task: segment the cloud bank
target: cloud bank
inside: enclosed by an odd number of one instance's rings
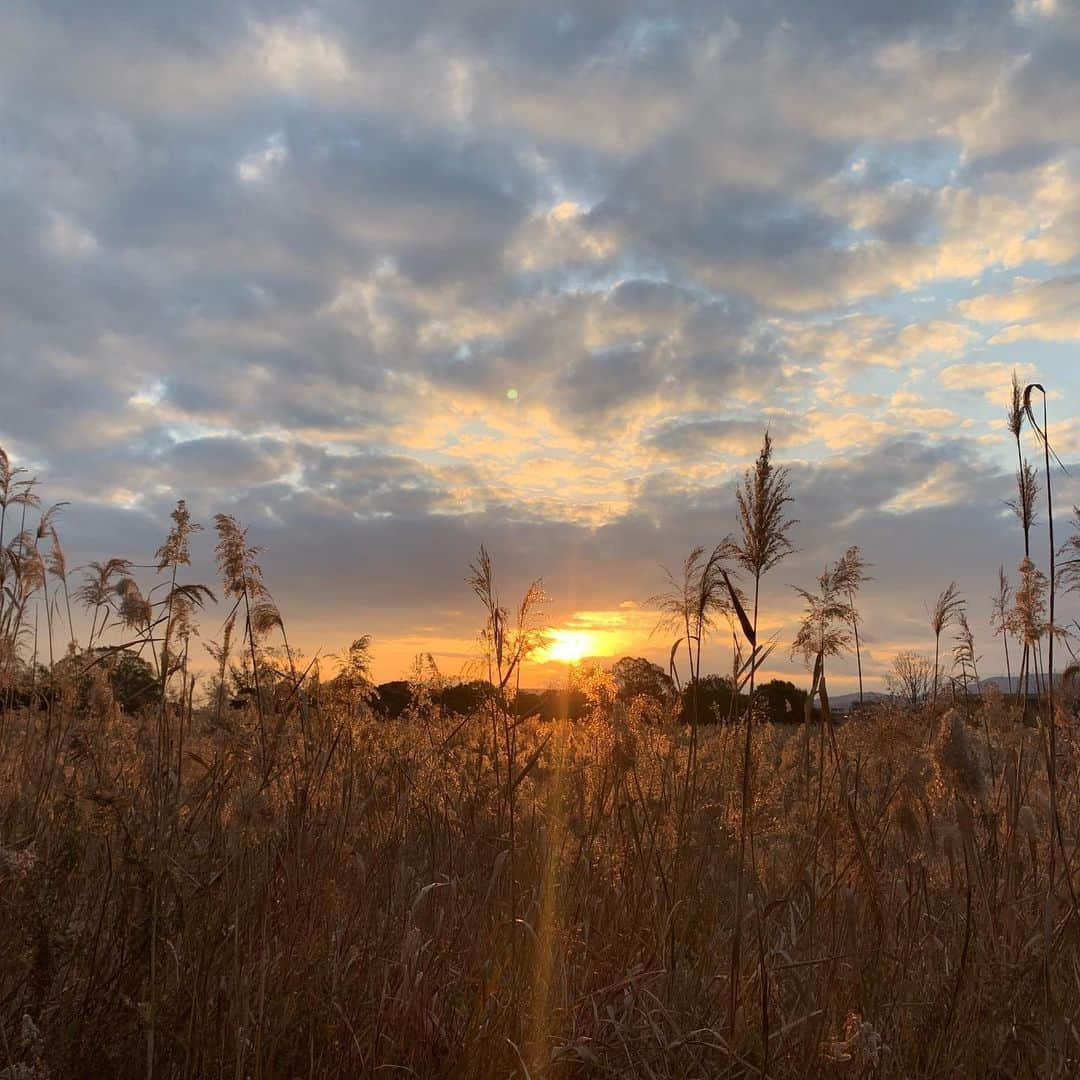
[[[492,549],[508,590],[541,573],[554,597],[553,619],[571,626],[576,613],[632,611],[692,543],[712,544],[733,527],[732,489],[768,424],[794,474],[799,552],[769,586],[775,629],[790,636],[791,590],[856,541],[879,569],[867,593],[870,670],[879,675],[895,647],[926,644],[924,605],[954,576],[971,596],[981,625],[998,564],[1017,562],[1016,531],[1005,510],[1013,454],[1001,420],[1011,370],[1051,387],[1062,456],[1080,460],[1074,345],[1080,332],[1080,15],[1063,2],[661,4],[590,0],[550,8],[507,2],[93,4],[43,0],[5,5],[0,29],[0,445],[48,479],[53,497],[73,500],[64,536],[75,560],[153,551],[173,501],[184,496],[205,522],[218,509],[243,517],[266,548],[270,583],[305,648],[335,648],[363,631],[375,634],[380,675],[397,675],[412,652],[431,644],[452,670],[468,653],[474,622],[463,572],[481,539]],[[641,613],[626,617],[649,656],[667,649],[641,633]],[[1074,480],[1062,479],[1063,498],[1080,499]]]

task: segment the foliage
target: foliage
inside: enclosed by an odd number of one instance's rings
[[[930,699],[937,682],[937,669],[932,660],[918,653],[908,650],[902,650],[894,656],[886,681],[889,691],[902,703],[915,709]]]
[[[461,716],[472,715],[479,711],[490,693],[490,686],[484,680],[471,680],[463,682],[450,682],[430,695],[430,706],[444,714]],[[378,715],[392,719],[399,718],[418,702],[414,684],[408,680],[394,680],[376,686],[373,704]]]
[[[805,705],[808,695],[805,690],[786,680],[774,679],[759,685],[757,693],[766,718],[773,723],[803,723],[805,719]]]
[[[611,666],[611,674],[615,681],[618,701],[627,702],[638,696],[645,696],[660,701],[670,698],[675,692],[673,680],[660,666],[641,657],[622,657]]]
[[[110,651],[105,667],[113,697],[117,704],[124,712],[133,714],[152,705],[157,687],[157,680],[152,666],[132,650],[125,649],[118,652]]]

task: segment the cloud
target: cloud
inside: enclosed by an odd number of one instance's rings
[[[730,452],[742,457],[757,452],[760,447],[764,428],[768,427],[774,443],[779,449],[807,439],[809,432],[805,426],[788,418],[764,418],[760,421],[686,414],[677,418],[665,420],[647,437],[648,445],[660,452],[679,456],[715,452]]]
[[[350,65],[343,45],[331,31],[320,26],[316,18],[301,18],[291,22],[252,22],[251,31],[258,59],[268,81],[284,90],[293,92],[334,86],[345,81],[350,75]]]
[[[451,652],[466,649],[472,624],[430,612],[461,608],[460,570],[482,538],[497,546],[511,584],[554,563],[561,614],[610,611],[651,591],[656,565],[732,528],[731,484],[753,457],[766,424],[798,474],[805,557],[791,564],[792,580],[807,580],[853,536],[879,547],[893,584],[879,586],[882,605],[905,604],[925,568],[915,553],[927,528],[951,547],[941,572],[967,572],[1012,535],[998,512],[1012,451],[995,440],[1010,372],[1039,376],[1059,394],[1062,453],[1074,446],[1080,187],[1075,147],[1077,17],[1067,3],[967,2],[673,5],[602,0],[549,7],[498,2],[309,3],[86,4],[49,0],[6,4],[0,21],[0,442],[83,509],[68,516],[68,545],[80,562],[122,538],[137,556],[152,550],[173,499],[186,495],[205,520],[218,508],[249,518],[271,547],[269,570],[292,609],[313,608],[335,633],[371,628],[407,648],[432,624]],[[882,639],[900,640],[906,628],[885,611]]]
[[[999,362],[982,361],[951,365],[943,369],[940,374],[941,383],[944,389],[985,394],[990,401],[1005,402],[1008,398],[1013,375],[1022,381],[1034,375],[1033,365],[1024,363],[1010,364]]]
[[[959,305],[967,317],[983,322],[1005,323],[991,337],[991,343],[1005,345],[1020,341],[1068,342],[1080,336],[1080,275],[1069,274],[1034,283],[1021,281],[1008,292],[979,295]]]

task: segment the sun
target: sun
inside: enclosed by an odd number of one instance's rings
[[[573,612],[558,626],[549,628],[547,632],[547,644],[530,659],[537,665],[553,664],[575,665],[586,660],[598,660],[620,656],[641,647],[646,641],[654,618],[652,612],[638,612],[636,604],[628,602],[616,610],[586,610]]]
[[[577,663],[586,656],[596,655],[598,651],[595,633],[587,631],[556,629],[549,632],[550,641],[538,657],[542,662],[559,662],[569,664]]]

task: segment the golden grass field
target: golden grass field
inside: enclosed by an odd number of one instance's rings
[[[657,724],[601,699],[583,722],[522,722],[513,729],[514,780],[488,717],[452,718],[422,711],[396,721],[378,720],[316,697],[288,715],[270,716],[262,736],[256,712],[170,712],[168,725],[121,714],[103,690],[82,710],[5,714],[2,732],[0,1003],[7,1077],[144,1075],[175,1076],[806,1076],[1074,1076],[1080,1060],[1080,929],[1076,917],[1077,751],[1072,726],[1060,729],[1061,842],[1054,844],[1039,735],[993,693],[976,714],[884,707],[844,725],[762,725],[753,729],[751,836],[741,928],[735,925],[742,729],[730,725],[702,729],[696,796],[680,836],[679,817],[690,739],[687,727]],[[729,1022],[731,948],[737,928],[744,939],[734,1028]]]

